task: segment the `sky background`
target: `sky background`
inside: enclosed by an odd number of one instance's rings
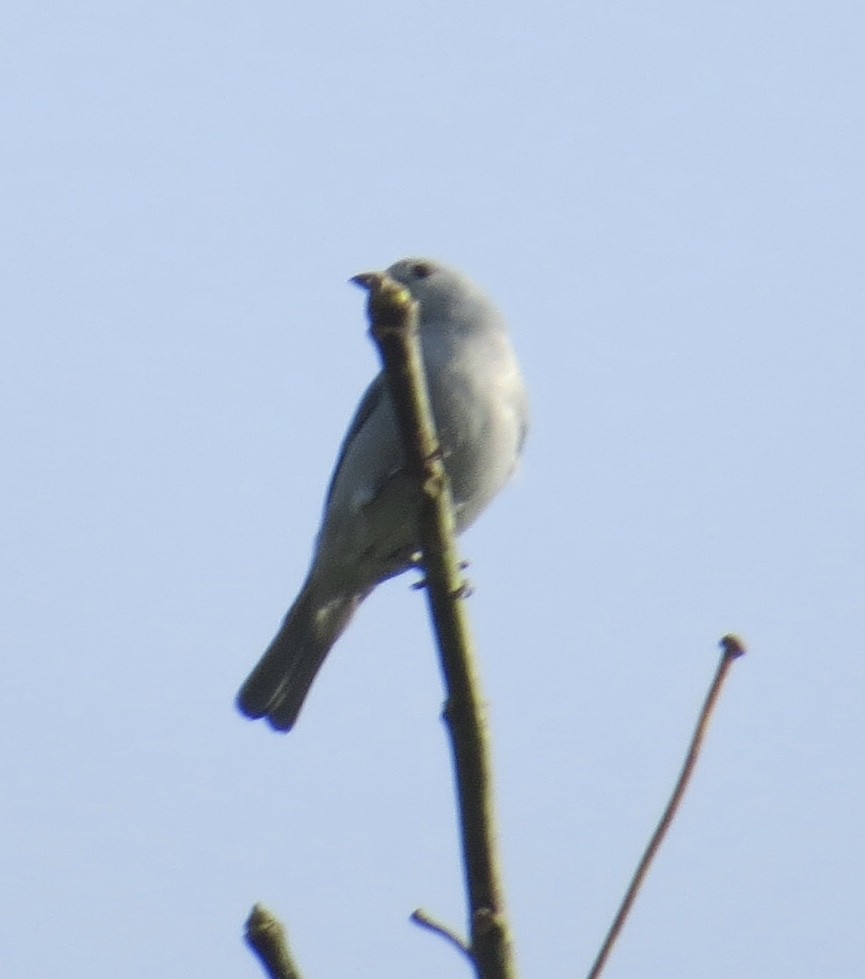
[[[493,725],[503,855],[519,958],[524,976],[584,976],[671,786],[726,631],[740,632],[751,651],[731,675],[693,788],[606,973],[607,977],[855,976],[865,960],[865,655],[865,189],[865,7],[859,2],[376,3],[10,2],[0,15],[0,372],[0,569],[0,880],[0,949],[8,976],[251,977],[262,973],[240,937],[251,904],[262,900],[286,922],[305,975],[458,979],[469,971],[447,944],[406,922],[416,906],[462,929],[464,909],[440,681],[422,598],[404,577],[381,588],[365,605],[321,672],[297,729],[285,738],[233,711],[234,692],[267,644],[303,577],[336,449],[361,392],[378,368],[352,274],[419,253],[453,262],[483,285],[507,314],[532,395],[533,426],[521,474],[461,543],[476,591],[470,603]]]

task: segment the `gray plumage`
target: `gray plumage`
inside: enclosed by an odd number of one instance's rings
[[[278,633],[238,693],[238,708],[250,718],[266,717],[275,729],[290,730],[323,660],[363,599],[380,583],[410,568],[418,547],[415,517],[418,496],[405,470],[401,442],[385,380],[380,373],[366,391],[344,440],[326,497],[322,522],[307,578]],[[484,293],[458,271],[428,259],[404,259],[387,268],[387,275],[406,286],[419,304],[421,342],[432,407],[452,488],[458,532],[468,527],[504,485],[517,464],[527,430],[528,414],[525,387],[507,335],[505,320]]]

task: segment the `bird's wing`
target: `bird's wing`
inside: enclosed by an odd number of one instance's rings
[[[362,398],[341,444],[339,454],[327,490],[324,507],[325,511],[329,509],[337,483],[347,456],[349,447],[379,406],[386,393],[385,379],[380,373],[370,384]]]

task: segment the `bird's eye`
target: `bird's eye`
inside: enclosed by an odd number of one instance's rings
[[[433,268],[429,263],[423,262],[416,262],[411,269],[414,279],[424,279],[428,277],[432,274]]]

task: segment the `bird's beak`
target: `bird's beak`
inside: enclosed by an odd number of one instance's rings
[[[377,272],[363,272],[351,277],[349,281],[368,291],[372,290],[376,284],[380,282],[382,278],[381,274]]]

